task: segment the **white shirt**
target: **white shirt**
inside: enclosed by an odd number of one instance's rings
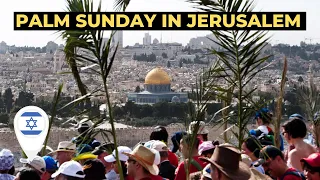
[[[120,179],[119,175],[113,170],[110,170],[106,175],[106,179],[109,180],[116,180]]]
[[[260,172],[260,173],[265,174],[264,168],[261,166],[263,165],[261,165],[257,167],[253,166],[253,164],[254,164],[259,160],[252,162],[252,167],[254,167],[254,169],[255,169]]]

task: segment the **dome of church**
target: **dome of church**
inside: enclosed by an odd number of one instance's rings
[[[171,84],[171,81],[169,76],[167,72],[166,72],[162,69],[158,67],[152,70],[146,75],[145,80],[145,84],[160,85],[164,85]]]
[[[175,96],[173,96],[171,102],[175,103],[179,103],[180,101],[179,97]]]

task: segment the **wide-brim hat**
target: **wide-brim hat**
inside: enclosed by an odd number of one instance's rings
[[[57,150],[54,151],[48,154],[48,155],[57,153],[58,152],[71,152],[75,153],[76,151],[76,144],[73,143],[69,141],[63,141],[59,143]]]
[[[261,173],[257,170],[253,168],[250,168],[251,174],[251,178],[248,180],[272,180],[272,178],[266,175]]]
[[[241,155],[238,149],[237,149],[233,146],[229,144],[223,144],[218,146],[217,146],[214,152],[214,153],[210,159],[206,158],[199,158],[202,160],[210,163],[218,169],[225,175],[231,179],[243,180],[247,180],[250,179],[251,175],[250,168],[244,163],[240,161],[241,157]]]
[[[154,163],[156,154],[153,152],[148,148],[141,145],[139,145],[130,153],[123,152],[123,153],[136,161],[153,175],[157,175],[159,174],[159,170],[158,166]]]

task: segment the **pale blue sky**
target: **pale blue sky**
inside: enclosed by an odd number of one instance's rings
[[[62,43],[63,42],[54,35],[55,31],[13,31],[13,12],[20,11],[63,11],[65,8],[65,0],[9,0],[1,3],[0,10],[0,18],[1,26],[0,41],[4,41],[11,45],[14,44],[20,46],[24,45],[33,46],[44,46],[48,41],[52,40],[58,43]],[[270,31],[270,35],[273,35],[272,43],[276,43],[280,42],[292,44],[298,44],[306,38],[319,38],[319,39],[314,39],[313,42],[320,42],[320,11],[319,12],[320,0],[256,0],[256,11],[298,11],[307,12],[307,31],[289,31],[285,32],[275,31]],[[187,3],[183,0],[131,0],[128,11],[177,11],[196,11],[191,4]],[[210,33],[206,31],[162,31],[162,42],[169,42],[173,41],[182,43],[185,45],[191,37],[202,36]],[[124,45],[132,45],[136,42],[142,43],[142,38],[147,31],[124,31]],[[103,0],[103,6],[105,10],[112,11],[113,0]],[[152,37],[152,39],[157,38],[160,40],[161,31],[149,31]]]

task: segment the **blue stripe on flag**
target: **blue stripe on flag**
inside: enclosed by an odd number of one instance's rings
[[[23,117],[42,117],[40,113],[36,112],[25,112],[20,116]]]
[[[25,135],[38,135],[43,131],[39,130],[30,130],[32,131],[28,130],[21,130],[21,132]]]

